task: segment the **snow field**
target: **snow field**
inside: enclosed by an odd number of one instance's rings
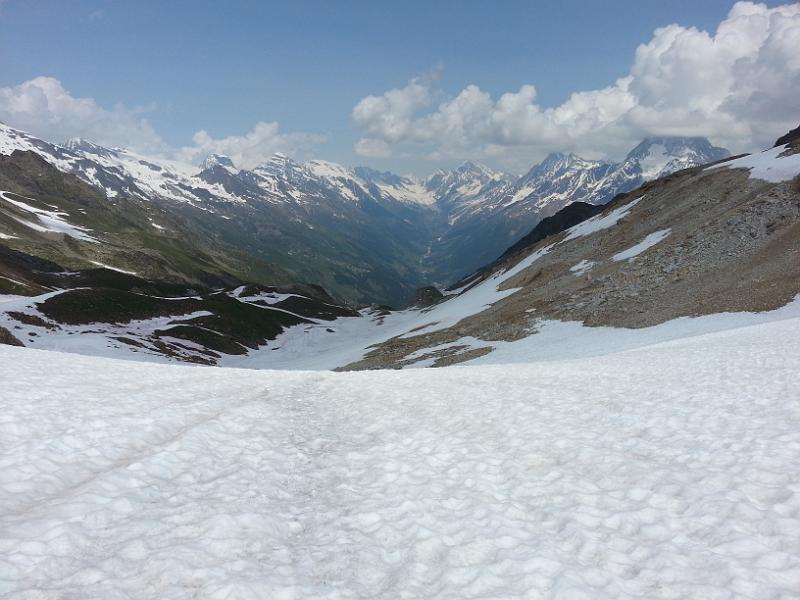
[[[634,207],[645,197],[641,196],[613,210],[605,215],[596,215],[566,230],[568,234],[563,238],[562,243],[575,239],[593,234],[613,226],[621,219],[625,217],[630,211]]]
[[[800,322],[796,317],[589,358],[427,370],[338,373],[253,371],[142,364],[0,346],[0,598],[508,598],[662,598],[793,597],[800,586]]]
[[[11,192],[0,191],[0,199],[35,216],[37,223],[16,217],[13,217],[16,221],[38,232],[52,232],[64,234],[79,240],[95,243],[101,242],[87,234],[88,229],[69,224],[64,218],[69,216],[66,212],[60,211],[55,207],[50,211],[37,208],[24,202],[12,198],[7,195]],[[4,234],[3,239],[11,239],[17,237]]]
[[[800,173],[800,153],[782,156],[787,150],[787,146],[778,146],[759,153],[755,153],[708,168],[708,169],[731,168],[742,168],[749,169],[749,176],[774,183],[791,180]]]

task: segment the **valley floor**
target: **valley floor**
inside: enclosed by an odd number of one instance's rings
[[[0,598],[72,598],[113,600],[121,598],[598,598],[789,598],[800,588],[800,318],[793,315],[782,319],[613,352],[589,345],[583,357],[575,347],[558,359],[517,364],[348,373],[219,369],[137,363],[0,346]]]

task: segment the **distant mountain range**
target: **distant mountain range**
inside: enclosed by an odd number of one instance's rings
[[[430,283],[447,284],[492,261],[544,219],[575,200],[599,206],[649,180],[681,169],[718,160],[729,155],[725,149],[714,147],[704,138],[648,138],[619,163],[588,160],[573,155],[553,154],[519,178],[470,161],[451,171],[440,170],[424,180],[361,167],[352,169],[320,160],[299,163],[280,153],[253,169],[240,169],[226,156],[210,155],[200,167],[147,157],[123,149],[103,147],[78,138],[59,145],[47,142],[0,124],[0,154],[8,155],[18,150],[33,152],[63,173],[72,174],[95,188],[98,204],[104,196],[116,211],[127,212],[131,232],[137,224],[150,238],[189,247],[198,242],[209,253],[212,273],[250,272],[250,281],[271,285],[304,282],[319,283],[338,298],[353,303],[378,302],[401,305],[411,296],[414,289]],[[3,242],[14,247],[26,226],[11,218]],[[77,221],[94,212],[110,209],[85,202]],[[46,193],[51,200],[59,194],[52,176]],[[7,190],[19,194],[34,194],[35,185]],[[135,258],[116,266],[140,272]],[[54,249],[48,258],[67,265]],[[173,276],[181,275],[179,266],[170,265]],[[72,238],[72,246],[90,243]],[[71,258],[81,259],[73,247]],[[249,269],[248,260],[261,266]]]

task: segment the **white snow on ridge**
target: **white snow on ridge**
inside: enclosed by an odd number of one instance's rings
[[[413,204],[426,205],[433,205],[437,202],[435,196],[420,183],[406,178],[404,182],[397,185],[392,185],[377,181],[372,182],[375,186],[379,188],[384,195],[399,201]]]
[[[605,356],[514,365],[354,373],[265,372],[135,364],[0,346],[0,568],[6,597],[107,599],[270,598],[625,598],[792,597],[800,586],[800,493],[800,398],[793,391],[800,389],[800,318],[794,318]]]
[[[137,272],[126,270],[108,265],[104,263],[98,261],[90,260],[89,262],[99,267],[113,271],[129,275],[137,276],[138,274]]]
[[[648,180],[657,178],[667,164],[674,158],[667,150],[663,144],[652,144],[646,156],[639,159],[639,163],[642,171],[642,176]]]
[[[581,237],[587,236],[611,227],[628,214],[632,208],[638,204],[645,196],[642,196],[633,200],[622,206],[616,208],[606,215],[597,215],[586,220],[574,226],[567,230],[567,234],[563,240],[564,242]]]
[[[660,230],[647,235],[643,240],[631,247],[612,256],[612,260],[616,262],[626,260],[630,261],[631,260],[651,247],[665,239],[670,235],[672,229],[667,229],[665,230]]]
[[[800,173],[800,152],[786,156],[779,156],[786,151],[786,146],[779,146],[762,152],[749,155],[717,165],[708,168],[708,170],[724,168],[745,168],[750,170],[750,177],[756,178],[775,183],[791,180]]]
[[[64,219],[69,215],[53,206],[54,210],[46,210],[38,208],[9,196],[10,192],[0,190],[0,198],[19,209],[36,216],[37,222],[30,221],[11,215],[16,221],[29,228],[42,233],[61,233],[79,240],[94,243],[99,243],[101,241],[87,234],[89,229],[70,224]],[[25,199],[35,201],[29,197]],[[2,236],[6,239],[10,237]]]

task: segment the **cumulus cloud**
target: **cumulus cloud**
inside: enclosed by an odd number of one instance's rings
[[[454,157],[493,157],[508,162],[524,156],[526,161],[553,150],[572,150],[589,156],[617,158],[646,135],[699,135],[735,150],[751,150],[768,145],[776,137],[800,121],[800,3],[771,9],[762,4],[738,2],[714,33],[672,24],[656,30],[649,42],[637,47],[629,73],[606,88],[574,93],[560,106],[545,108],[536,102],[537,91],[534,85],[524,85],[495,99],[474,84],[429,110],[430,99],[436,95],[434,79],[414,79],[407,86],[362,99],[351,112],[354,124],[365,136],[354,147],[359,154],[383,141],[387,152],[393,145],[415,145],[426,150],[431,158]]]
[[[37,77],[18,85],[0,88],[0,120],[44,139],[56,141],[62,141],[72,137],[84,137],[104,145],[123,145],[143,152],[158,153],[166,151],[166,145],[144,115],[150,110],[143,108],[128,108],[120,104],[110,109],[102,108],[93,98],[79,98],[70,94],[59,80],[49,77]]]
[[[214,138],[204,130],[199,131],[192,137],[193,145],[177,149],[167,144],[151,125],[146,117],[152,108],[129,108],[120,104],[109,109],[102,107],[94,99],[74,97],[56,78],[38,77],[16,86],[0,88],[0,121],[49,141],[60,142],[75,137],[84,137],[104,146],[119,146],[143,153],[198,163],[211,153],[226,154],[240,167],[249,168],[265,160],[277,151],[297,155],[326,140],[324,136],[301,133],[282,133],[277,122],[259,122],[245,135]]]
[[[312,147],[326,141],[325,136],[302,133],[281,133],[278,122],[258,122],[251,131],[244,135],[213,138],[204,129],[195,133],[192,139],[193,145],[182,148],[176,155],[184,161],[197,163],[211,153],[229,156],[239,168],[252,168],[277,152],[293,155],[302,154]]]
[[[356,142],[354,149],[359,156],[377,158],[388,158],[392,155],[391,146],[385,141],[381,139],[371,138],[362,138]]]

